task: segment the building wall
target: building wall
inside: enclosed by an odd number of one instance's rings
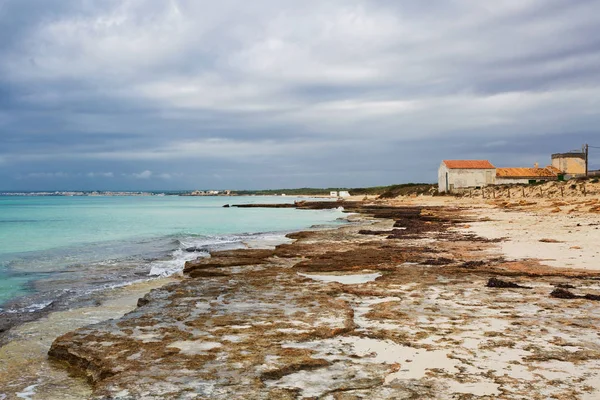
[[[529,180],[534,180],[538,182],[543,181],[556,181],[557,177],[550,178],[548,177],[521,178],[519,178],[497,177],[496,178],[496,185],[509,184],[529,184]]]
[[[442,162],[438,170],[438,192],[442,193],[447,192],[446,181],[446,175],[449,171],[445,164],[445,163]]]
[[[577,157],[553,157],[552,162],[552,166],[558,169],[567,174],[585,174],[585,160],[581,158]]]
[[[448,169],[444,163],[442,162],[438,171],[438,192],[444,192],[448,191],[451,192],[455,189],[474,187],[481,187],[497,183],[496,182],[496,169]],[[448,182],[446,182],[446,175],[448,178]]]
[[[496,177],[496,183],[497,185],[508,184],[527,184],[529,183],[529,179],[525,178],[510,178]]]

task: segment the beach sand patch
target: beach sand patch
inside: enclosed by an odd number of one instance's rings
[[[311,279],[318,281],[325,282],[335,282],[343,284],[361,284],[374,281],[382,275],[380,273],[362,274],[332,275],[334,274],[322,275],[317,275],[298,273],[298,275]]]

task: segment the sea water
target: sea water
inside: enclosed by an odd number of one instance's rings
[[[67,306],[96,291],[172,274],[182,270],[185,261],[208,255],[210,250],[242,248],[250,241],[275,242],[282,239],[285,233],[318,225],[338,224],[342,214],[340,210],[298,210],[291,208],[222,208],[226,204],[291,202],[298,199],[287,197],[191,197],[169,196],[81,196],[77,197],[55,196],[0,196],[0,313],[37,312],[51,305],[62,304]]]

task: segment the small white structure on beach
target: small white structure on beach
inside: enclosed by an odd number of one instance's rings
[[[338,192],[336,191],[330,191],[330,197],[338,197]]]
[[[487,160],[443,160],[438,171],[438,192],[453,192],[457,189],[483,187],[489,185],[495,184],[496,172],[496,168]]]
[[[349,197],[351,196],[349,192],[347,191],[339,191],[339,197]]]

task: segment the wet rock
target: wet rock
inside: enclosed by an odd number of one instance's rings
[[[581,295],[577,295],[568,290],[561,288],[557,288],[551,292],[550,296],[554,298],[567,299],[583,299],[595,301],[600,301],[600,295],[590,294]]]
[[[286,237],[287,238],[295,240],[310,238],[313,234],[312,232],[302,231],[298,232],[295,232],[287,234]]]
[[[555,288],[550,294],[550,296],[554,298],[567,299],[574,299],[580,297],[565,289],[561,288]]]
[[[99,381],[107,378],[113,375],[112,371],[106,370],[94,363],[94,360],[76,352],[72,351],[71,346],[66,341],[66,345],[60,344],[53,344],[48,354],[52,358],[58,359],[69,364],[71,367],[81,371],[85,371],[88,378],[92,381]]]
[[[190,273],[190,277],[194,278],[219,277],[227,276],[232,275],[225,272],[220,271],[208,270],[197,270]]]
[[[220,251],[211,253],[211,257],[207,258],[201,258],[191,261],[186,261],[184,268],[184,272],[194,278],[198,271],[207,269],[239,266],[258,265],[267,262],[267,259],[275,254],[273,250],[253,249],[239,249],[237,250],[232,250]]]
[[[143,298],[139,298],[137,302],[137,307],[141,307],[148,304],[150,301],[148,297],[141,297]]]
[[[469,261],[465,262],[458,266],[461,268],[474,268],[483,266],[486,264],[485,261],[481,260],[476,260],[478,261]]]
[[[573,289],[577,288],[573,285],[566,283],[561,283],[553,285],[558,288],[565,289]]]
[[[206,249],[199,247],[192,246],[194,247],[189,247],[185,248],[185,251],[188,252],[206,252]]]
[[[454,260],[448,258],[442,257],[438,257],[440,258],[430,258],[425,260],[420,263],[422,265],[433,265],[435,266],[453,264]]]
[[[425,229],[423,227],[416,229],[393,229],[390,233],[387,239],[412,239],[417,238],[427,232],[430,232],[434,229]],[[427,228],[432,228],[431,226]]]
[[[391,230],[368,230],[364,229],[359,231],[358,234],[363,235],[389,235],[393,233],[393,231]]]
[[[387,270],[395,268],[395,266],[410,260],[414,253],[408,252],[399,252],[397,247],[386,248],[377,246],[372,247],[367,246],[360,248],[356,248],[344,251],[329,251],[312,257],[295,265],[294,268],[303,272],[313,272],[344,271],[362,270],[367,268],[374,270]]]
[[[276,380],[280,379],[285,376],[303,370],[308,371],[325,367],[331,365],[331,363],[325,360],[321,359],[317,359],[309,358],[303,362],[292,364],[288,364],[276,369],[269,370],[261,374],[260,379],[264,381],[269,380]]]
[[[512,288],[531,289],[531,287],[519,285],[519,284],[512,282],[505,281],[494,277],[493,277],[488,280],[488,281],[486,285],[487,287],[494,288]]]
[[[291,269],[267,268],[259,270],[250,270],[240,279],[225,277],[189,278],[153,291],[146,296],[147,304],[117,320],[108,320],[56,338],[49,352],[51,358],[65,362],[86,374],[94,384],[94,398],[114,398],[127,389],[129,398],[182,398],[191,391],[201,398],[223,399],[240,398],[270,398],[273,387],[265,385],[264,381],[273,382],[292,374],[320,370],[331,363],[313,355],[313,350],[286,348],[287,341],[303,342],[326,339],[350,333],[354,329],[353,310],[347,302],[327,294],[320,284],[306,282]]]

